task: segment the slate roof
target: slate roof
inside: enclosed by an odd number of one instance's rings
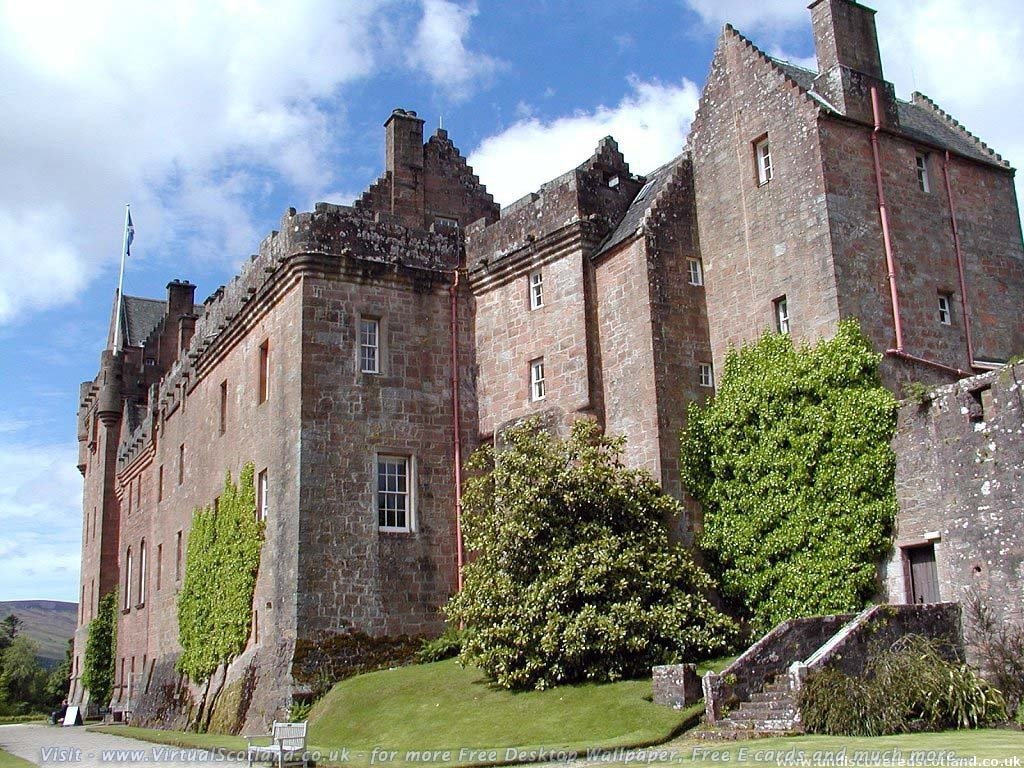
[[[166,315],[167,305],[165,300],[145,298],[125,295],[123,304],[122,319],[123,346],[142,346],[154,330]],[[198,304],[193,306],[193,312],[196,316],[203,314],[205,306]]]
[[[930,107],[922,104],[897,100],[897,111],[900,123],[900,132],[910,139],[932,144],[973,159],[1003,167],[1007,165],[999,157],[990,152],[981,141],[961,127],[952,125],[952,118],[945,119],[937,113],[942,111],[932,103]],[[777,65],[787,77],[797,83],[804,90],[814,93],[814,80],[817,76],[817,72],[803,68],[786,61],[772,58],[773,63]],[[919,94],[914,98],[931,101]]]
[[[123,304],[122,323],[122,332],[125,346],[142,346],[146,340],[165,315],[167,306],[166,301],[125,295]]]
[[[598,250],[595,256],[603,254],[634,235],[643,224],[647,213],[662,190],[671,178],[672,172],[682,157],[681,154],[647,175],[645,184],[640,190],[616,228]]]

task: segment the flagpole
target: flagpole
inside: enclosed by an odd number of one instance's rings
[[[114,347],[115,352],[120,351],[121,343],[121,315],[123,303],[123,282],[126,256],[128,248],[128,231],[130,215],[130,205],[126,203],[126,211],[123,240],[117,294],[117,302],[115,314],[115,324]]]

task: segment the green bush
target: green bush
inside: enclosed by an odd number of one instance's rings
[[[957,661],[951,661],[938,642],[918,636],[908,636],[891,649],[870,656],[863,677],[852,677],[836,670],[827,668],[808,677],[799,695],[799,703],[803,725],[809,732],[832,735],[857,736],[879,736],[923,730],[943,730],[947,728],[971,728],[1006,719],[1006,707],[1001,693],[976,675],[970,667]]]
[[[97,615],[90,621],[82,670],[82,684],[90,692],[90,700],[103,708],[110,702],[115,676],[115,667],[118,593],[114,589],[99,600]]]
[[[568,440],[557,440],[532,420],[503,432],[504,445],[497,453],[487,445],[473,455],[463,500],[466,543],[479,554],[465,569],[465,587],[447,606],[448,620],[468,628],[459,659],[479,666],[501,686],[514,689],[541,688],[577,681],[607,681],[649,674],[652,665],[682,661],[697,661],[726,650],[734,636],[735,625],[711,605],[706,596],[713,583],[682,548],[670,544],[665,521],[684,513],[679,502],[664,494],[648,473],[625,468],[621,461],[624,439],[604,437],[591,421],[577,421]]]
[[[458,656],[462,649],[465,640],[466,632],[450,625],[441,636],[424,640],[414,656],[419,663],[429,663],[441,661]]]
[[[216,510],[210,507],[195,510],[187,548],[184,584],[178,598],[179,635],[182,651],[177,668],[195,682],[206,681],[221,663],[227,663],[244,649],[251,632],[252,604],[263,538],[263,523],[256,519],[256,499],[254,487],[254,465],[250,462],[243,467],[238,486],[234,484],[229,472]]]
[[[707,405],[691,404],[683,444],[682,467],[685,485],[703,506],[703,529],[699,542],[726,596],[748,616],[755,631],[762,632],[792,617],[858,610],[876,591],[876,564],[887,551],[896,508],[894,481],[895,458],[889,444],[896,424],[896,401],[881,385],[878,370],[880,359],[854,322],[842,322],[835,338],[797,349],[788,335],[766,334],[756,343],[728,353],[719,391]]]

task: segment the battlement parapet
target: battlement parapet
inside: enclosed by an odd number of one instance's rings
[[[395,217],[327,203],[318,203],[312,212],[297,213],[293,207],[283,216],[279,230],[272,231],[260,244],[259,253],[251,256],[234,279],[214,291],[204,302],[204,310],[197,320],[191,341],[150,394],[147,413],[118,450],[118,469],[129,466],[155,436],[154,421],[174,412],[188,392],[205,355],[235,320],[293,260],[311,256],[329,260],[336,259],[426,273],[441,278],[459,266],[463,254],[457,230],[441,229],[428,231],[403,226]]]

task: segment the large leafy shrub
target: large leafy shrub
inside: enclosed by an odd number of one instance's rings
[[[179,636],[182,649],[177,668],[195,682],[207,680],[220,664],[226,663],[243,650],[250,635],[253,597],[263,538],[263,523],[256,518],[256,500],[254,486],[254,465],[250,462],[243,467],[238,485],[234,484],[229,472],[216,510],[210,507],[195,510],[188,541],[184,583],[178,599]]]
[[[846,736],[878,736],[914,731],[974,727],[1006,719],[1006,711],[1002,694],[976,675],[970,667],[950,658],[936,641],[914,635],[903,638],[894,648],[872,654],[862,676],[852,677],[832,668],[810,675],[798,696],[802,721],[808,732]]]
[[[795,347],[789,336],[767,333],[756,343],[728,353],[719,391],[707,405],[690,404],[688,428],[683,437],[683,474],[685,483],[704,508],[702,546],[727,598],[735,601],[757,631],[766,631],[779,622],[792,617],[850,611],[861,607],[876,591],[876,564],[887,550],[896,509],[894,482],[895,458],[890,446],[896,420],[896,399],[881,385],[878,372],[879,358],[854,322],[841,323],[837,335],[812,347]]]
[[[733,638],[734,624],[711,605],[705,595],[713,583],[684,550],[669,543],[665,520],[683,512],[678,502],[665,494],[647,473],[625,468],[620,460],[624,440],[602,436],[595,424],[581,419],[567,440],[556,439],[532,420],[506,431],[500,451],[485,446],[474,454],[468,466],[477,474],[467,481],[463,501],[466,542],[478,555],[465,569],[465,587],[447,606],[449,621],[466,626],[460,659],[477,665],[502,686],[516,689],[545,687],[584,680],[605,681],[648,674],[652,665],[684,660],[695,661],[724,650]]]
[[[103,708],[108,704],[112,695],[115,671],[118,592],[114,589],[99,600],[97,615],[90,621],[82,669],[82,684],[89,692],[91,701]]]

